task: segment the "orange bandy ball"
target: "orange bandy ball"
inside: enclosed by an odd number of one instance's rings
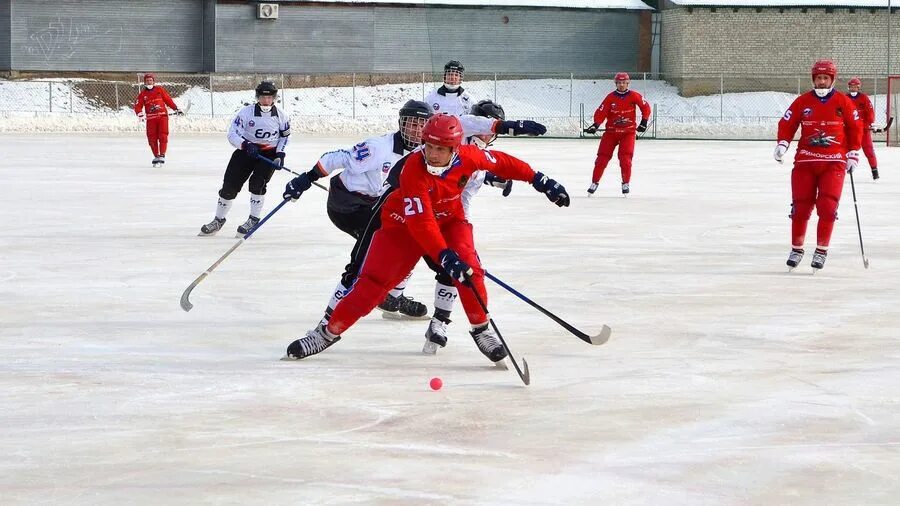
[[[443,384],[441,379],[437,377],[435,377],[430,380],[430,386],[432,390],[438,390],[442,388],[442,384]]]

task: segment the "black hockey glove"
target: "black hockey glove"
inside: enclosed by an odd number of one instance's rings
[[[647,119],[642,119],[639,125],[637,126],[636,131],[640,133],[645,132],[647,128]]]
[[[290,199],[295,201],[300,198],[305,191],[311,188],[313,180],[315,181],[321,177],[317,167],[313,167],[310,171],[301,174],[290,181],[286,186],[283,195],[283,199]]]
[[[172,113],[177,116],[182,116],[184,115],[184,111],[180,110],[181,109],[177,109]]]
[[[508,180],[500,177],[490,172],[487,172],[484,180],[484,184],[503,189],[502,196],[506,197],[511,193],[513,181],[512,180]]]
[[[550,201],[561,207],[568,207],[570,203],[570,198],[563,186],[554,180],[549,178],[540,172],[536,172],[535,176],[532,182],[533,187],[538,191],[545,194]]]
[[[259,147],[257,144],[247,141],[243,141],[241,148],[244,152],[252,158],[254,158],[258,155],[259,151]]]
[[[515,136],[524,135],[537,136],[545,134],[547,130],[545,126],[537,122],[528,120],[521,120],[515,121],[512,120],[508,121],[502,121],[497,127],[496,134],[507,135],[511,134]]]
[[[275,156],[272,161],[277,165],[276,169],[280,169],[284,167],[284,160],[286,156],[287,155],[283,152],[276,152]]]
[[[474,273],[473,269],[466,263],[460,259],[457,253],[451,249],[448,248],[441,251],[439,255],[439,261],[442,267],[451,278],[462,284],[470,285],[469,279]]]
[[[588,127],[583,129],[583,132],[586,133],[591,134],[595,134],[598,130],[598,125],[594,124],[593,124]]]

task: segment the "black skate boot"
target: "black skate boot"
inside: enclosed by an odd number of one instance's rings
[[[160,158],[159,156],[155,156],[152,161],[152,167],[156,168],[160,166],[161,164]]]
[[[257,225],[260,220],[260,218],[252,216],[249,216],[247,220],[241,225],[237,229],[238,234],[242,235],[246,235],[252,229]]]
[[[165,155],[163,154],[158,157],[159,159],[159,166],[163,166],[165,163]]]
[[[872,179],[874,180],[878,180],[879,178],[879,173],[877,168],[875,167],[874,166],[871,170],[872,174]]]
[[[199,235],[203,236],[207,236],[216,234],[223,227],[226,220],[225,218],[214,218],[210,223],[206,224],[201,227],[201,232]]]
[[[588,190],[587,191],[588,195],[591,196],[595,193],[598,188],[598,183],[594,182],[592,182]]]
[[[327,331],[326,326],[320,323],[313,329],[307,332],[306,336],[296,340],[288,346],[284,360],[299,360],[319,353],[323,351],[340,340],[341,336],[336,336]]]
[[[621,190],[623,195],[625,195],[629,194],[630,190],[629,183],[622,183]]]
[[[812,258],[811,267],[816,270],[819,270],[823,268],[827,255],[827,249],[817,248],[816,249]]]
[[[425,343],[423,347],[422,353],[432,355],[436,354],[437,348],[446,346],[447,343],[446,326],[452,321],[447,318],[435,314],[431,320],[425,334]]]
[[[786,264],[789,268],[789,271],[797,267],[801,261],[805,251],[801,248],[792,248],[787,261]]]
[[[384,301],[377,307],[383,311],[383,318],[388,319],[426,319],[428,311],[424,304],[402,294],[398,298],[388,294]]]
[[[479,349],[487,358],[496,364],[500,365],[500,363],[508,354],[506,349],[498,339],[490,328],[489,323],[485,325],[471,330],[470,333]]]

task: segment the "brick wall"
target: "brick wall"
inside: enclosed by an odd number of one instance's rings
[[[836,62],[840,76],[846,77],[851,74],[882,75],[887,73],[887,35],[888,17],[886,9],[764,8],[758,11],[754,8],[679,8],[662,10],[660,70],[666,78],[682,88],[687,95],[699,94],[705,91],[692,84],[691,77],[706,74],[737,74],[767,76],[805,75],[814,61],[819,58],[831,58]],[[900,75],[900,13],[892,13],[891,72]],[[796,88],[797,83],[784,84],[786,92]]]

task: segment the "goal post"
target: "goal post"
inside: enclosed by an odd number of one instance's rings
[[[877,118],[876,121],[881,121],[881,124],[876,123],[876,127],[883,127],[889,118],[893,117],[896,118],[900,112],[900,75],[889,75],[887,79],[886,104],[886,118]],[[886,131],[886,146],[900,146],[900,123],[896,119]]]

